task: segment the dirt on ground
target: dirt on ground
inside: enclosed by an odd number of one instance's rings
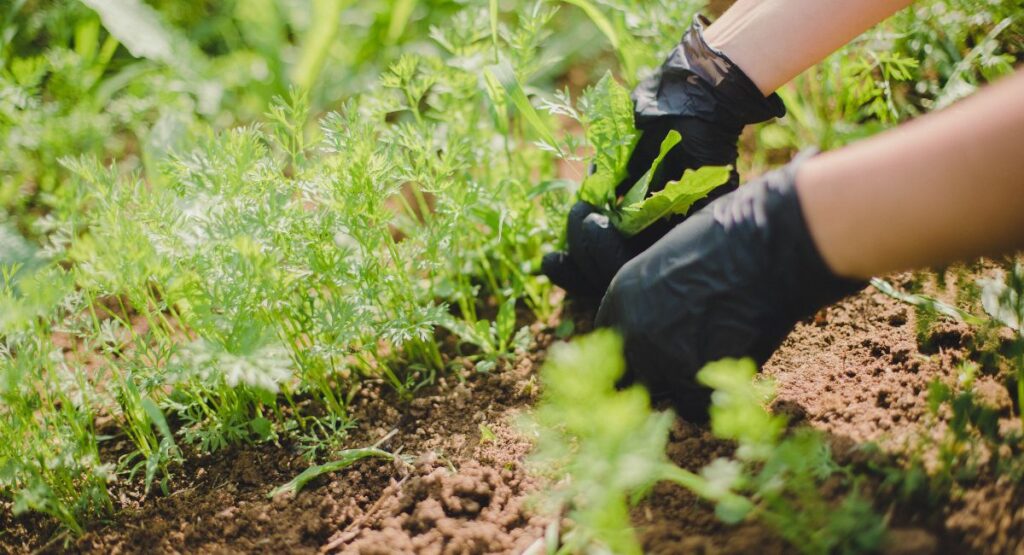
[[[192,456],[170,485],[170,496],[152,494],[143,500],[130,484],[113,488],[120,512],[78,539],[52,538],[53,528],[43,519],[0,513],[5,536],[0,537],[0,552],[160,553],[327,553],[372,554],[411,553],[450,554],[518,553],[541,547],[550,519],[533,511],[530,496],[543,486],[526,471],[525,459],[531,444],[516,431],[515,419],[538,400],[538,372],[559,320],[546,323],[534,323],[531,349],[491,373],[477,373],[469,362],[461,372],[419,392],[412,401],[401,401],[383,384],[368,384],[351,405],[358,424],[349,434],[344,447],[364,447],[391,435],[382,446],[406,456],[396,463],[365,459],[349,468],[314,480],[298,494],[267,495],[310,465],[291,444],[240,447],[205,456]],[[927,417],[928,382],[955,379],[957,366],[965,359],[971,331],[958,324],[942,324],[929,345],[918,345],[914,311],[870,288],[800,324],[763,370],[779,389],[772,409],[827,433],[839,462],[857,462],[858,447],[873,442],[896,459],[922,434],[942,434],[941,426]],[[941,506],[895,504],[878,497],[875,507],[888,515],[892,531],[884,552],[907,554],[950,553],[1024,553],[1024,488],[995,477],[980,480]],[[654,554],[725,553],[788,553],[796,551],[770,530],[753,522],[730,527],[717,521],[712,508],[678,486],[661,484],[634,510],[633,517],[646,552]],[[693,471],[733,448],[711,436],[707,428],[678,420],[672,430],[667,454],[678,464]],[[996,377],[981,375],[978,387],[1008,421],[1012,420],[1010,394]],[[577,332],[586,331],[591,313],[576,311]]]
[[[409,553],[454,554],[522,552],[543,537],[549,519],[528,510],[530,496],[539,486],[523,466],[531,444],[516,431],[516,417],[536,400],[539,389],[535,373],[552,338],[547,326],[536,323],[532,348],[492,373],[480,373],[467,361],[462,372],[440,379],[437,385],[420,390],[413,399],[404,402],[384,383],[367,382],[350,407],[357,424],[345,441],[345,447],[364,447],[388,438],[379,446],[403,455],[395,462],[364,460],[340,472],[318,478],[297,494],[267,495],[310,465],[295,445],[269,444],[231,448],[207,456],[191,455],[185,467],[176,471],[166,498],[156,492],[143,499],[137,482],[112,485],[118,515],[74,540],[61,535],[50,538],[56,529],[45,519],[31,516],[12,518],[9,508],[0,507],[0,553],[358,553],[362,554]]]

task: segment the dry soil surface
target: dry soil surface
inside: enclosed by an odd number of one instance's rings
[[[358,425],[347,438],[348,447],[364,447],[396,431],[382,446],[405,454],[408,462],[390,463],[366,459],[345,470],[316,479],[298,494],[266,495],[309,465],[290,444],[243,447],[192,458],[176,475],[168,496],[152,495],[140,501],[136,485],[113,486],[120,510],[114,518],[65,545],[63,537],[50,542],[52,527],[39,518],[12,518],[7,510],[0,511],[0,552],[158,553],[411,553],[456,554],[520,553],[539,543],[551,519],[532,510],[531,495],[543,486],[525,470],[529,441],[516,432],[515,419],[538,400],[537,371],[554,334],[554,322],[533,324],[534,344],[514,361],[490,373],[477,373],[468,362],[460,376],[450,376],[404,403],[381,384],[368,384],[353,402]],[[856,464],[860,446],[875,442],[896,461],[919,434],[941,434],[941,426],[927,418],[927,384],[935,378],[953,380],[971,332],[961,325],[945,324],[931,346],[917,345],[914,311],[870,288],[800,324],[763,371],[777,383],[779,394],[771,407],[789,415],[794,422],[814,426],[829,435],[837,459]],[[1024,488],[1019,484],[984,478],[941,507],[895,505],[879,494],[875,506],[889,515],[894,531],[885,550],[890,553],[1024,553]],[[711,508],[677,486],[659,485],[633,513],[645,550],[652,553],[786,553],[795,551],[769,530],[754,523],[731,527],[717,522]],[[711,437],[706,428],[679,420],[672,431],[668,455],[679,464],[694,471],[732,447]],[[993,377],[981,376],[981,388],[1009,422],[1011,402],[1005,387]],[[577,331],[586,331],[590,313],[576,311]]]

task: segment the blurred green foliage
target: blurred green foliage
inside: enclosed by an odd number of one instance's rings
[[[620,391],[615,387],[625,371],[621,340],[611,330],[602,330],[569,343],[554,346],[542,371],[544,397],[524,426],[538,442],[532,461],[555,486],[539,494],[550,514],[568,514],[573,523],[556,552],[642,554],[630,518],[630,510],[660,481],[674,482],[714,505],[717,517],[728,525],[755,518],[770,526],[802,553],[814,554],[870,552],[879,546],[886,528],[882,519],[857,491],[857,481],[850,468],[835,463],[823,434],[805,427],[787,432],[787,418],[769,413],[764,407],[774,393],[771,382],[755,380],[756,367],[751,360],[723,360],[708,365],[696,375],[700,383],[714,390],[710,411],[712,432],[717,438],[736,442],[735,455],[716,459],[695,473],[677,466],[665,455],[673,414],[651,410],[648,394],[639,384]],[[826,481],[844,493],[828,497],[821,492]]]

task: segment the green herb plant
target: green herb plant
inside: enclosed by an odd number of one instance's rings
[[[0,493],[19,513],[29,510],[50,514],[74,534],[115,510],[106,488],[113,479],[139,480],[150,495],[168,494],[170,479],[187,452],[211,452],[242,443],[294,440],[316,466],[306,477],[334,468],[351,454],[340,440],[352,423],[347,404],[369,379],[385,381],[405,400],[449,369],[440,337],[455,334],[461,354],[476,358],[478,371],[487,371],[529,339],[516,317],[523,309],[543,318],[553,310],[549,285],[531,275],[543,252],[553,244],[568,197],[558,188],[538,187],[535,180],[554,182],[555,154],[534,144],[551,122],[545,114],[526,122],[528,101],[518,111],[497,109],[523,101],[508,88],[490,89],[479,76],[501,65],[507,82],[529,89],[554,10],[536,2],[493,38],[484,8],[467,8],[471,20],[485,23],[470,33],[439,34],[438,51],[403,55],[388,67],[370,93],[350,100],[334,112],[315,119],[308,91],[298,89],[273,101],[264,123],[221,131],[196,121],[177,129],[178,140],[133,172],[85,153],[60,158],[61,193],[51,196],[37,239],[30,241],[15,220],[0,219],[0,395]],[[125,438],[133,449],[101,462],[101,437]],[[126,14],[103,13],[103,23],[117,30]],[[160,46],[120,37],[139,54]],[[162,16],[148,7],[139,9],[153,27]],[[101,415],[110,425],[100,433],[94,424]],[[493,62],[495,40],[502,56]]]
[[[574,342],[554,347],[542,372],[545,395],[526,426],[538,439],[533,461],[556,486],[543,499],[550,510],[567,512],[575,527],[563,537],[560,552],[594,551],[625,554],[641,552],[629,520],[630,509],[660,480],[680,484],[714,505],[717,517],[731,525],[750,517],[767,523],[796,548],[807,553],[863,552],[877,548],[885,531],[883,522],[856,492],[856,479],[850,470],[833,462],[825,438],[810,429],[799,429],[786,434],[786,418],[768,413],[762,406],[772,392],[769,382],[753,382],[756,369],[752,361],[723,361],[709,365],[698,374],[699,382],[714,389],[710,425],[715,436],[738,443],[734,457],[717,459],[696,474],[673,465],[664,454],[673,414],[652,412],[647,393],[637,385],[620,392],[614,388],[624,369],[620,339],[610,331],[600,331]],[[818,489],[827,479],[838,479],[850,489],[841,499],[826,499]]]

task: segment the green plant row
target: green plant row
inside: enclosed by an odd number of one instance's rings
[[[337,444],[349,424],[348,402],[366,379],[384,379],[403,399],[447,369],[449,355],[464,354],[486,371],[528,340],[517,323],[517,304],[544,318],[552,311],[548,285],[530,275],[544,248],[554,241],[566,200],[556,192],[541,196],[535,180],[554,176],[554,157],[532,144],[533,138],[513,113],[496,110],[506,98],[487,89],[478,74],[493,63],[495,44],[485,26],[470,32],[455,25],[436,33],[445,53],[403,56],[388,68],[371,92],[312,122],[309,95],[301,91],[274,102],[263,123],[217,133],[202,126],[179,128],[175,147],[154,160],[154,171],[127,174],[90,156],[61,158],[60,164],[70,177],[50,203],[39,242],[24,239],[15,220],[0,222],[3,271],[0,281],[0,494],[13,500],[15,513],[31,509],[52,515],[73,531],[113,509],[107,490],[113,479],[140,479],[165,489],[185,446],[209,452],[237,443],[293,438],[315,455],[327,457],[323,444]],[[539,44],[554,10],[538,6],[497,37],[503,60],[523,83],[536,71]],[[135,449],[115,461],[101,455],[103,437],[111,433],[128,439]],[[457,351],[442,354],[438,333],[445,328],[458,335]],[[99,416],[114,417],[114,429],[96,430]]]

